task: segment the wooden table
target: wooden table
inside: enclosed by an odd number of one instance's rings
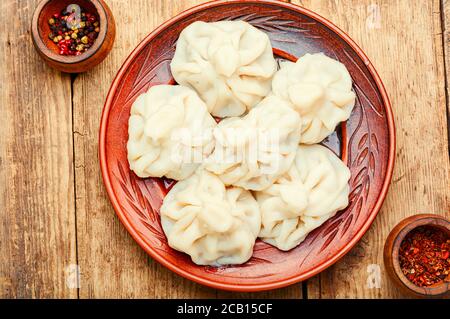
[[[387,278],[382,259],[383,244],[390,229],[399,221],[407,216],[419,213],[434,213],[450,216],[450,192],[447,108],[449,100],[448,81],[450,73],[450,0],[296,0],[292,2],[309,8],[331,20],[348,33],[365,51],[376,67],[386,86],[392,102],[397,129],[397,145],[396,164],[392,184],[383,208],[370,229],[356,247],[334,266],[306,282],[271,292],[240,294],[219,291],[195,284],[174,274],[154,261],[133,241],[117,218],[107,197],[101,178],[97,154],[99,121],[106,94],[116,72],[126,57],[145,35],[170,17],[202,1],[190,0],[107,0],[115,16],[118,30],[114,49],[107,59],[93,71],[75,76],[62,74],[47,67],[37,55],[32,45],[29,23],[38,0],[1,1],[0,15],[3,29],[1,33],[0,112],[0,297],[41,298],[123,298],[214,298],[218,297],[301,298],[393,298],[404,297]],[[81,273],[79,289],[73,279],[77,264]],[[370,278],[380,270],[381,281],[374,284]]]

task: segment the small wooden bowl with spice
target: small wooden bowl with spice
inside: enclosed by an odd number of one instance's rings
[[[403,291],[413,296],[420,297],[436,297],[445,295],[449,293],[450,285],[450,259],[449,255],[450,241],[450,221],[443,216],[427,214],[422,214],[408,217],[402,221],[392,230],[387,239],[384,249],[384,261],[388,274]]]
[[[84,72],[94,67],[104,60],[111,50],[113,46],[116,31],[114,19],[110,9],[103,0],[44,0],[36,7],[32,21],[31,30],[34,46],[43,59],[52,67],[61,71],[69,73],[79,73]]]

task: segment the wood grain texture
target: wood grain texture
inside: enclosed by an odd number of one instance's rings
[[[447,113],[447,128],[448,138],[450,142],[450,99],[449,101],[450,93],[450,83],[449,85],[450,77],[450,0],[441,0],[441,20],[442,36],[445,60],[444,61],[446,83]],[[450,148],[449,150],[449,156],[450,154]]]
[[[274,298],[278,297],[297,298],[301,297],[301,284],[269,293],[255,294],[243,294],[223,293],[191,282],[169,271],[154,261],[133,241],[119,221],[110,204],[101,179],[99,164],[97,156],[99,119],[107,92],[115,74],[127,56],[138,43],[157,26],[183,10],[201,2],[202,1],[167,1],[161,0],[125,2],[118,0],[111,0],[107,2],[116,18],[117,30],[117,39],[112,53],[99,67],[85,74],[80,75],[74,83],[75,176],[76,186],[76,200],[79,258],[81,270],[81,279],[80,298],[122,297],[129,298],[141,297],[146,298],[212,298],[221,297],[234,298],[247,297]]]
[[[34,50],[30,34],[29,25],[37,1],[2,1],[0,8],[0,19],[2,23],[0,54],[2,69],[0,73],[0,112],[2,119],[0,132],[0,298],[77,298],[77,290],[67,288],[65,268],[76,263],[75,214],[74,203],[72,122],[70,78],[48,68],[41,60]]]
[[[397,130],[397,145],[396,164],[392,184],[384,205],[373,225],[359,243],[340,261],[328,270],[308,281],[308,298],[393,298],[404,297],[389,280],[384,269],[382,255],[384,242],[390,230],[403,218],[418,213],[434,213],[450,217],[449,166],[446,113],[446,103],[439,0],[395,0],[353,0],[349,1],[339,0],[297,0],[291,1],[309,8],[331,20],[350,35],[364,50],[378,71],[385,84],[393,106]],[[379,266],[381,271],[381,288],[368,288],[369,273]]]

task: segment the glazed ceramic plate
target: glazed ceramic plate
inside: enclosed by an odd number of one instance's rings
[[[104,109],[101,122],[99,147],[101,168],[107,191],[117,215],[138,244],[152,257],[173,271],[196,282],[221,289],[245,291],[265,290],[286,286],[306,279],[329,267],[350,250],[370,227],[384,200],[392,174],[395,146],[395,139],[393,117],[388,97],[380,79],[367,57],[349,37],[328,21],[314,13],[298,6],[274,1],[229,1],[207,3],[188,10],[166,22],[147,36],[128,58],[118,73],[111,87]],[[350,185],[351,189],[349,206],[310,234],[302,244],[288,252],[284,252],[257,240],[252,258],[244,265],[215,268],[195,265],[187,255],[171,249],[161,228],[159,210],[165,195],[173,182],[162,179],[140,179],[129,168],[126,149],[129,111],[137,96],[153,85],[174,83],[170,70],[170,64],[180,32],[191,23],[198,20],[208,21],[233,20],[244,20],[268,34],[271,40],[277,59],[295,59],[307,53],[323,52],[345,64],[353,78],[357,101],[349,120],[338,128],[323,144],[331,149],[346,162],[351,171]]]

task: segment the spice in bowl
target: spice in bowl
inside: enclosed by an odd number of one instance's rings
[[[74,4],[73,3],[59,13],[55,13],[48,21],[50,28],[49,38],[58,46],[60,55],[78,56],[85,52],[92,47],[100,32],[100,24],[96,16],[87,12],[78,5]]]
[[[401,243],[399,253],[399,261],[402,272],[414,285],[421,287],[427,287],[444,282],[450,282],[450,238],[447,232],[437,227],[427,226],[420,226],[408,233]]]

